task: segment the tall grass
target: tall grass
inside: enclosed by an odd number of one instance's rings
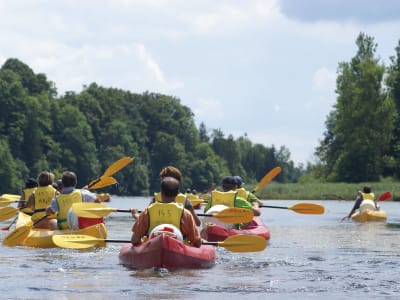
[[[261,199],[276,199],[299,200],[354,200],[356,196],[357,191],[362,190],[363,186],[370,186],[376,197],[387,191],[391,191],[394,200],[400,201],[400,183],[390,182],[381,182],[359,183],[355,184],[345,183],[295,183],[283,184],[272,182],[267,185],[255,194]]]

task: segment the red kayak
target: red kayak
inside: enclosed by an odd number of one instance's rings
[[[207,225],[201,230],[201,237],[206,240],[212,242],[216,242],[223,241],[230,236],[240,234],[258,235],[268,240],[270,239],[270,232],[267,226],[264,225],[258,217],[254,217],[252,221],[247,226],[240,229],[227,228],[223,226],[217,224],[213,224]]]
[[[161,234],[137,246],[133,246],[130,244],[125,244],[120,251],[119,256],[120,262],[126,267],[134,269],[162,268],[175,269],[204,269],[213,267],[215,263],[216,255],[215,247],[210,245],[203,245],[199,248],[190,246],[175,238],[165,234]]]

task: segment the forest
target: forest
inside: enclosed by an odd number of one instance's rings
[[[398,117],[400,109],[400,40],[388,65],[381,62],[377,54],[377,45],[372,37],[360,32],[356,40],[357,52],[349,62],[339,62],[337,72],[337,100],[326,120],[326,130],[315,152],[317,161],[296,167],[290,156],[290,150],[284,146],[253,144],[245,134],[236,138],[218,129],[210,129],[203,123],[196,127],[193,112],[176,97],[148,92],[138,94],[117,88],[103,87],[94,82],[84,86],[81,92],[70,91],[58,96],[56,85],[42,73],[36,74],[28,65],[16,58],[8,58],[0,70],[0,193],[19,193],[27,178],[34,177],[43,170],[52,171],[58,179],[65,170],[75,171],[78,176],[79,186],[83,186],[100,175],[112,163],[122,157],[131,156],[135,161],[117,174],[118,185],[112,187],[112,192],[119,195],[147,195],[159,189],[159,172],[165,165],[174,165],[183,172],[182,190],[188,188],[205,191],[214,183],[219,184],[226,175],[241,175],[246,183],[255,184],[272,168],[280,166],[283,170],[275,179],[278,183],[337,182],[352,182],[396,180],[400,177],[400,121]]]
[[[78,185],[81,187],[102,174],[107,167],[115,161],[125,156],[134,157],[134,162],[115,175],[119,185],[113,187],[111,192],[121,195],[147,195],[159,189],[159,172],[165,165],[173,165],[179,168],[183,174],[182,189],[191,188],[200,191],[207,190],[213,182],[219,184],[224,176],[231,175],[240,175],[248,182],[255,182],[271,169],[279,165],[284,169],[277,179],[282,182],[293,182],[300,176],[301,172],[290,159],[289,150],[282,146],[278,149],[273,145],[269,148],[260,144],[254,144],[245,136],[234,138],[218,129],[209,130],[203,122],[197,129],[194,120],[194,116],[190,108],[181,104],[179,99],[165,95],[150,93],[137,94],[119,89],[98,86],[95,82],[85,86],[81,92],[68,92],[58,97],[55,84],[47,79],[46,74],[36,74],[29,66],[17,59],[9,58],[0,69],[0,175],[0,192],[5,193],[19,193],[27,178],[36,177],[39,172],[46,170],[53,172],[59,179],[63,171],[68,170],[74,171],[78,177]]]

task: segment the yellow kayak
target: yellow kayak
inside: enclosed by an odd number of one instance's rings
[[[52,240],[52,235],[67,234],[80,234],[89,235],[98,238],[105,239],[107,236],[107,231],[103,222],[98,224],[89,226],[83,229],[73,230],[68,229],[66,230],[56,230],[40,229],[32,228],[30,231],[28,236],[17,245],[22,246],[41,248],[52,248],[57,247]],[[16,228],[23,226],[28,223],[31,219],[30,215],[20,212],[17,219]],[[105,242],[99,242],[98,246],[105,246]]]

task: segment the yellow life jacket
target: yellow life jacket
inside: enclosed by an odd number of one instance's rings
[[[28,201],[29,197],[30,199],[31,194],[35,193],[33,192],[38,188],[36,187],[32,188],[27,188],[23,189],[24,197],[25,197],[25,201]]]
[[[211,203],[210,207],[214,206],[215,205],[224,205],[228,207],[235,207],[235,201],[237,194],[237,192],[236,191],[232,191],[224,192],[214,190],[211,194]]]
[[[37,221],[46,215],[45,211],[46,209],[50,204],[52,200],[55,196],[56,195],[56,191],[50,184],[49,186],[37,187],[33,194],[34,194],[34,208],[32,217],[31,217],[33,222]],[[56,217],[55,213],[54,215],[48,216],[48,218],[54,218]]]
[[[180,193],[176,196],[175,201],[178,203],[180,203],[184,205],[186,200],[186,196],[184,194]],[[154,197],[157,202],[162,202],[161,199],[161,192],[157,192],[159,193],[154,193]]]
[[[362,199],[365,200],[374,200],[375,198],[375,197],[374,193],[362,193]]]
[[[248,199],[250,192],[246,190],[243,188],[239,188],[237,189],[236,190],[237,194],[238,192],[237,196],[242,198],[248,200]]]
[[[152,230],[153,228],[161,224],[169,224],[173,225],[179,229],[180,229],[181,219],[183,214],[184,208],[182,204],[174,202],[169,203],[155,202],[148,207],[149,219],[149,227],[147,233],[148,235]]]
[[[71,192],[72,193],[66,194],[60,194],[56,197],[59,206],[59,210],[57,219],[58,227],[61,229],[68,229],[69,227],[67,220],[69,210],[72,206],[72,204],[82,202],[82,197],[80,189],[76,189]]]

